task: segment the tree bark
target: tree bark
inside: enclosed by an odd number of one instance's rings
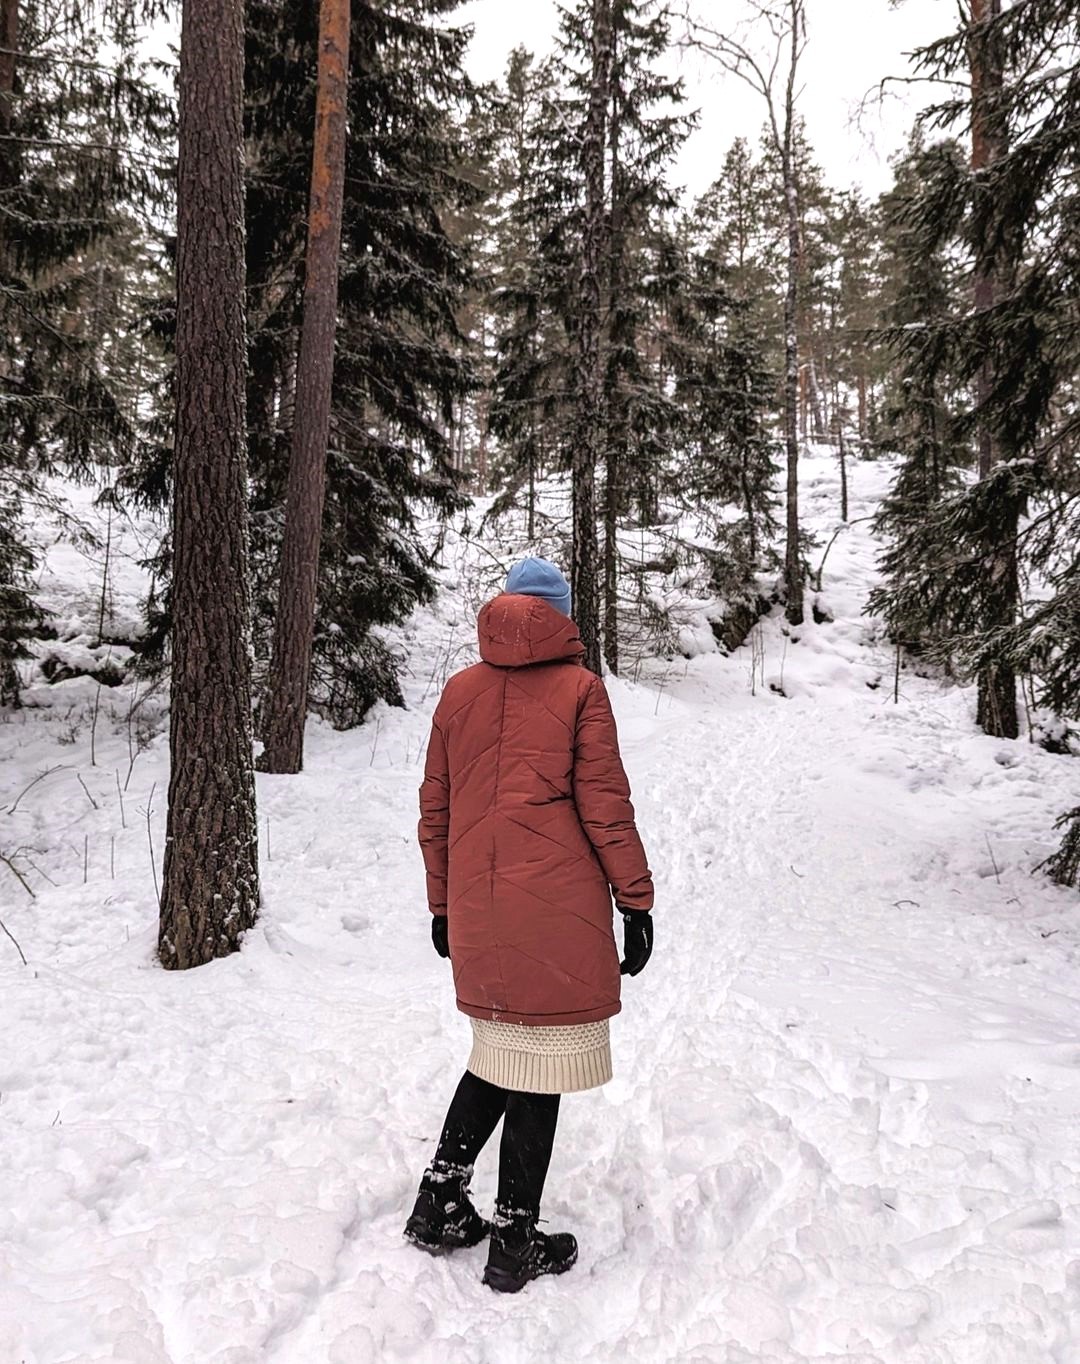
[[[983,33],[974,32],[969,42],[971,84],[972,170],[976,180],[976,199],[991,192],[978,182],[1005,152],[1000,110],[1003,91],[1003,73],[1000,60]],[[989,631],[1013,624],[1020,594],[1015,545],[1020,510],[1015,498],[1011,496],[985,556],[987,579],[992,586],[991,607],[985,627]],[[1003,663],[981,669],[978,679],[977,721],[987,734],[997,737],[1017,738],[1019,731],[1015,671]],[[987,408],[995,384],[990,360],[984,363],[976,380],[977,402],[983,414],[978,427],[978,467],[981,480],[989,477],[994,466],[1008,454],[1000,449]],[[993,248],[989,243],[976,244],[972,302],[977,315],[993,308],[1000,288]],[[971,0],[970,13],[972,30],[977,30],[1001,16],[1001,0]]]
[[[619,667],[618,622],[618,564],[617,525],[619,501],[619,483],[621,468],[620,452],[614,440],[609,440],[607,447],[604,522],[604,627],[603,638],[604,658],[611,673],[617,675]]]
[[[252,743],[245,420],[243,105],[244,41],[242,0],[184,0],[179,81],[179,156],[177,190],[176,436],[172,522],[173,571],[169,797],[158,952],[166,968],[188,968],[237,950],[242,933],[254,923],[259,907],[256,806]]]
[[[798,483],[798,460],[799,350],[797,334],[798,282],[801,243],[797,173],[794,151],[795,125],[795,85],[798,62],[800,25],[802,18],[801,0],[790,0],[790,62],[785,94],[785,106],[781,163],[787,223],[787,277],[784,304],[785,351],[784,420],[787,471],[785,568],[786,618],[791,625],[801,625],[804,618],[804,586],[799,541]]]
[[[626,393],[616,381],[606,395],[604,540],[603,561],[603,652],[610,673],[617,675],[619,668],[618,613],[618,553],[617,532],[627,440]],[[623,188],[620,175],[620,122],[617,97],[612,79],[609,92],[611,107],[610,123],[611,183],[607,273],[608,283],[608,327],[616,327],[624,260]],[[611,42],[611,63],[615,70],[617,36],[613,30]],[[609,354],[613,354],[621,337],[609,335]]]
[[[818,380],[817,369],[813,354],[811,353],[806,367],[814,440],[819,443],[825,443],[828,426],[828,419],[824,403],[822,387]]]
[[[972,149],[971,165],[976,177],[989,169],[1000,155],[995,114],[1002,90],[1002,73],[1000,67],[990,60],[981,40],[975,37],[970,43]],[[976,252],[973,286],[975,311],[982,312],[992,308],[995,300],[995,273],[992,253],[984,249]],[[987,476],[996,458],[992,429],[989,421],[983,420],[978,429],[979,473],[983,479]],[[971,0],[970,8],[972,28],[976,28],[999,16],[1001,11],[1001,0]],[[989,364],[984,364],[977,381],[978,400],[981,407],[986,401],[993,385]]]
[[[302,325],[279,592],[264,739],[263,767],[273,773],[294,773],[301,770],[315,620],[332,390],[345,163],[350,16],[350,0],[321,0],[315,126]]]
[[[601,281],[603,270],[605,215],[605,128],[612,62],[611,0],[592,0],[592,60],[589,99],[582,153],[586,195],[583,229],[579,296],[578,369],[579,409],[578,433],[572,459],[573,537],[571,582],[574,615],[585,649],[585,665],[599,674],[601,667],[595,500],[595,471],[604,458],[604,359],[601,338]]]
[[[19,31],[19,0],[0,0],[0,188],[7,188],[17,183],[20,160],[16,144],[10,138],[14,117],[16,66]]]
[[[759,541],[756,515],[752,490],[750,485],[747,453],[744,447],[740,455],[740,484],[747,521],[748,531],[748,546],[751,574],[757,570],[759,554]]]

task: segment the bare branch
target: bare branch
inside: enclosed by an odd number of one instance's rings
[[[28,965],[27,960],[22,950],[20,945],[8,929],[2,920],[0,920],[0,927],[16,948],[24,966]]]
[[[35,893],[15,864],[13,858],[0,852],[0,861],[5,864],[30,896],[32,898],[36,898]]]
[[[24,796],[36,785],[54,772],[65,769],[66,765],[61,764],[45,769],[40,773],[20,791],[12,805],[8,808],[6,813],[13,814]]]

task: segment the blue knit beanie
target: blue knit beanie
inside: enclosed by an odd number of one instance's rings
[[[571,612],[570,587],[560,571],[554,564],[543,558],[530,557],[516,563],[509,572],[504,589],[507,593],[535,596],[541,598],[564,615],[569,616]]]

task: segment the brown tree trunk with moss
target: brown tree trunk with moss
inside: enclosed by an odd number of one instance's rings
[[[1003,87],[1003,72],[1000,58],[984,29],[1001,15],[1001,0],[971,0],[970,13],[972,33],[969,43],[971,84],[972,170],[976,179],[976,196],[991,192],[980,182],[1005,151],[1000,112]],[[1011,496],[984,557],[991,598],[990,617],[983,624],[988,631],[1013,625],[1019,601],[1019,581],[1015,544],[1019,523],[1019,501]],[[1015,670],[1001,661],[982,668],[978,678],[977,723],[991,736],[1015,738],[1019,733]],[[972,299],[977,314],[992,309],[1000,288],[993,248],[987,243],[976,250]],[[978,459],[980,479],[987,479],[995,465],[1008,456],[995,438],[992,419],[987,413],[978,425]],[[995,380],[990,361],[985,362],[976,380],[977,403],[984,409],[991,396]]]
[[[10,133],[14,114],[14,96],[19,27],[19,0],[0,0],[0,133]]]
[[[791,625],[802,625],[804,616],[804,582],[799,540],[798,477],[799,449],[798,422],[800,363],[797,329],[798,317],[798,284],[801,248],[799,195],[794,148],[796,126],[795,97],[802,11],[799,0],[790,0],[790,61],[785,93],[781,159],[787,233],[787,273],[783,315],[785,332],[784,427],[787,476],[786,503],[786,537],[784,567],[785,595],[785,617]]]
[[[303,312],[280,580],[261,766],[273,773],[294,773],[301,770],[315,621],[332,390],[345,162],[350,16],[350,0],[321,0],[314,146],[312,167]]]
[[[16,72],[16,55],[19,32],[19,0],[0,0],[0,191],[14,187],[19,183],[21,160],[18,143],[11,138],[14,115]],[[17,695],[17,680],[14,666],[9,664],[0,674],[0,697]],[[0,276],[5,276],[10,272],[6,261],[8,232],[0,232]],[[7,374],[7,361],[0,358],[0,378]]]
[[[233,952],[258,914],[259,892],[249,644],[248,529],[245,446],[245,391],[243,123],[243,0],[184,0],[179,80],[179,153],[177,195],[176,431],[172,517],[172,654],[168,815],[159,929],[159,956],[166,968],[187,968]]]
[[[0,188],[8,188],[18,183],[20,162],[19,145],[11,139],[11,132],[14,120],[16,73],[16,53],[18,49],[19,25],[19,0],[0,0]]]

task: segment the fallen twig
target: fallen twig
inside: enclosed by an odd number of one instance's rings
[[[50,768],[47,768],[40,773],[20,791],[13,804],[7,810],[7,814],[13,814],[24,796],[37,784],[48,776],[57,771],[64,769],[66,765],[61,764]]]
[[[18,942],[7,928],[1,919],[0,922],[0,927],[16,948],[24,966],[28,965],[27,960]],[[30,893],[33,894],[32,890]]]
[[[155,895],[160,912],[161,900],[156,870],[156,864],[152,836],[151,818],[153,809],[152,804],[153,796],[156,789],[156,782],[151,787],[145,811],[147,833],[152,873],[155,890]]]
[[[32,898],[36,898],[35,892],[15,865],[12,859],[6,855],[0,852],[0,862],[4,863],[18,880],[23,887]]]
[[[984,830],[984,838],[994,871],[996,879],[999,885],[1001,881],[1000,871],[994,855],[988,834]]]

